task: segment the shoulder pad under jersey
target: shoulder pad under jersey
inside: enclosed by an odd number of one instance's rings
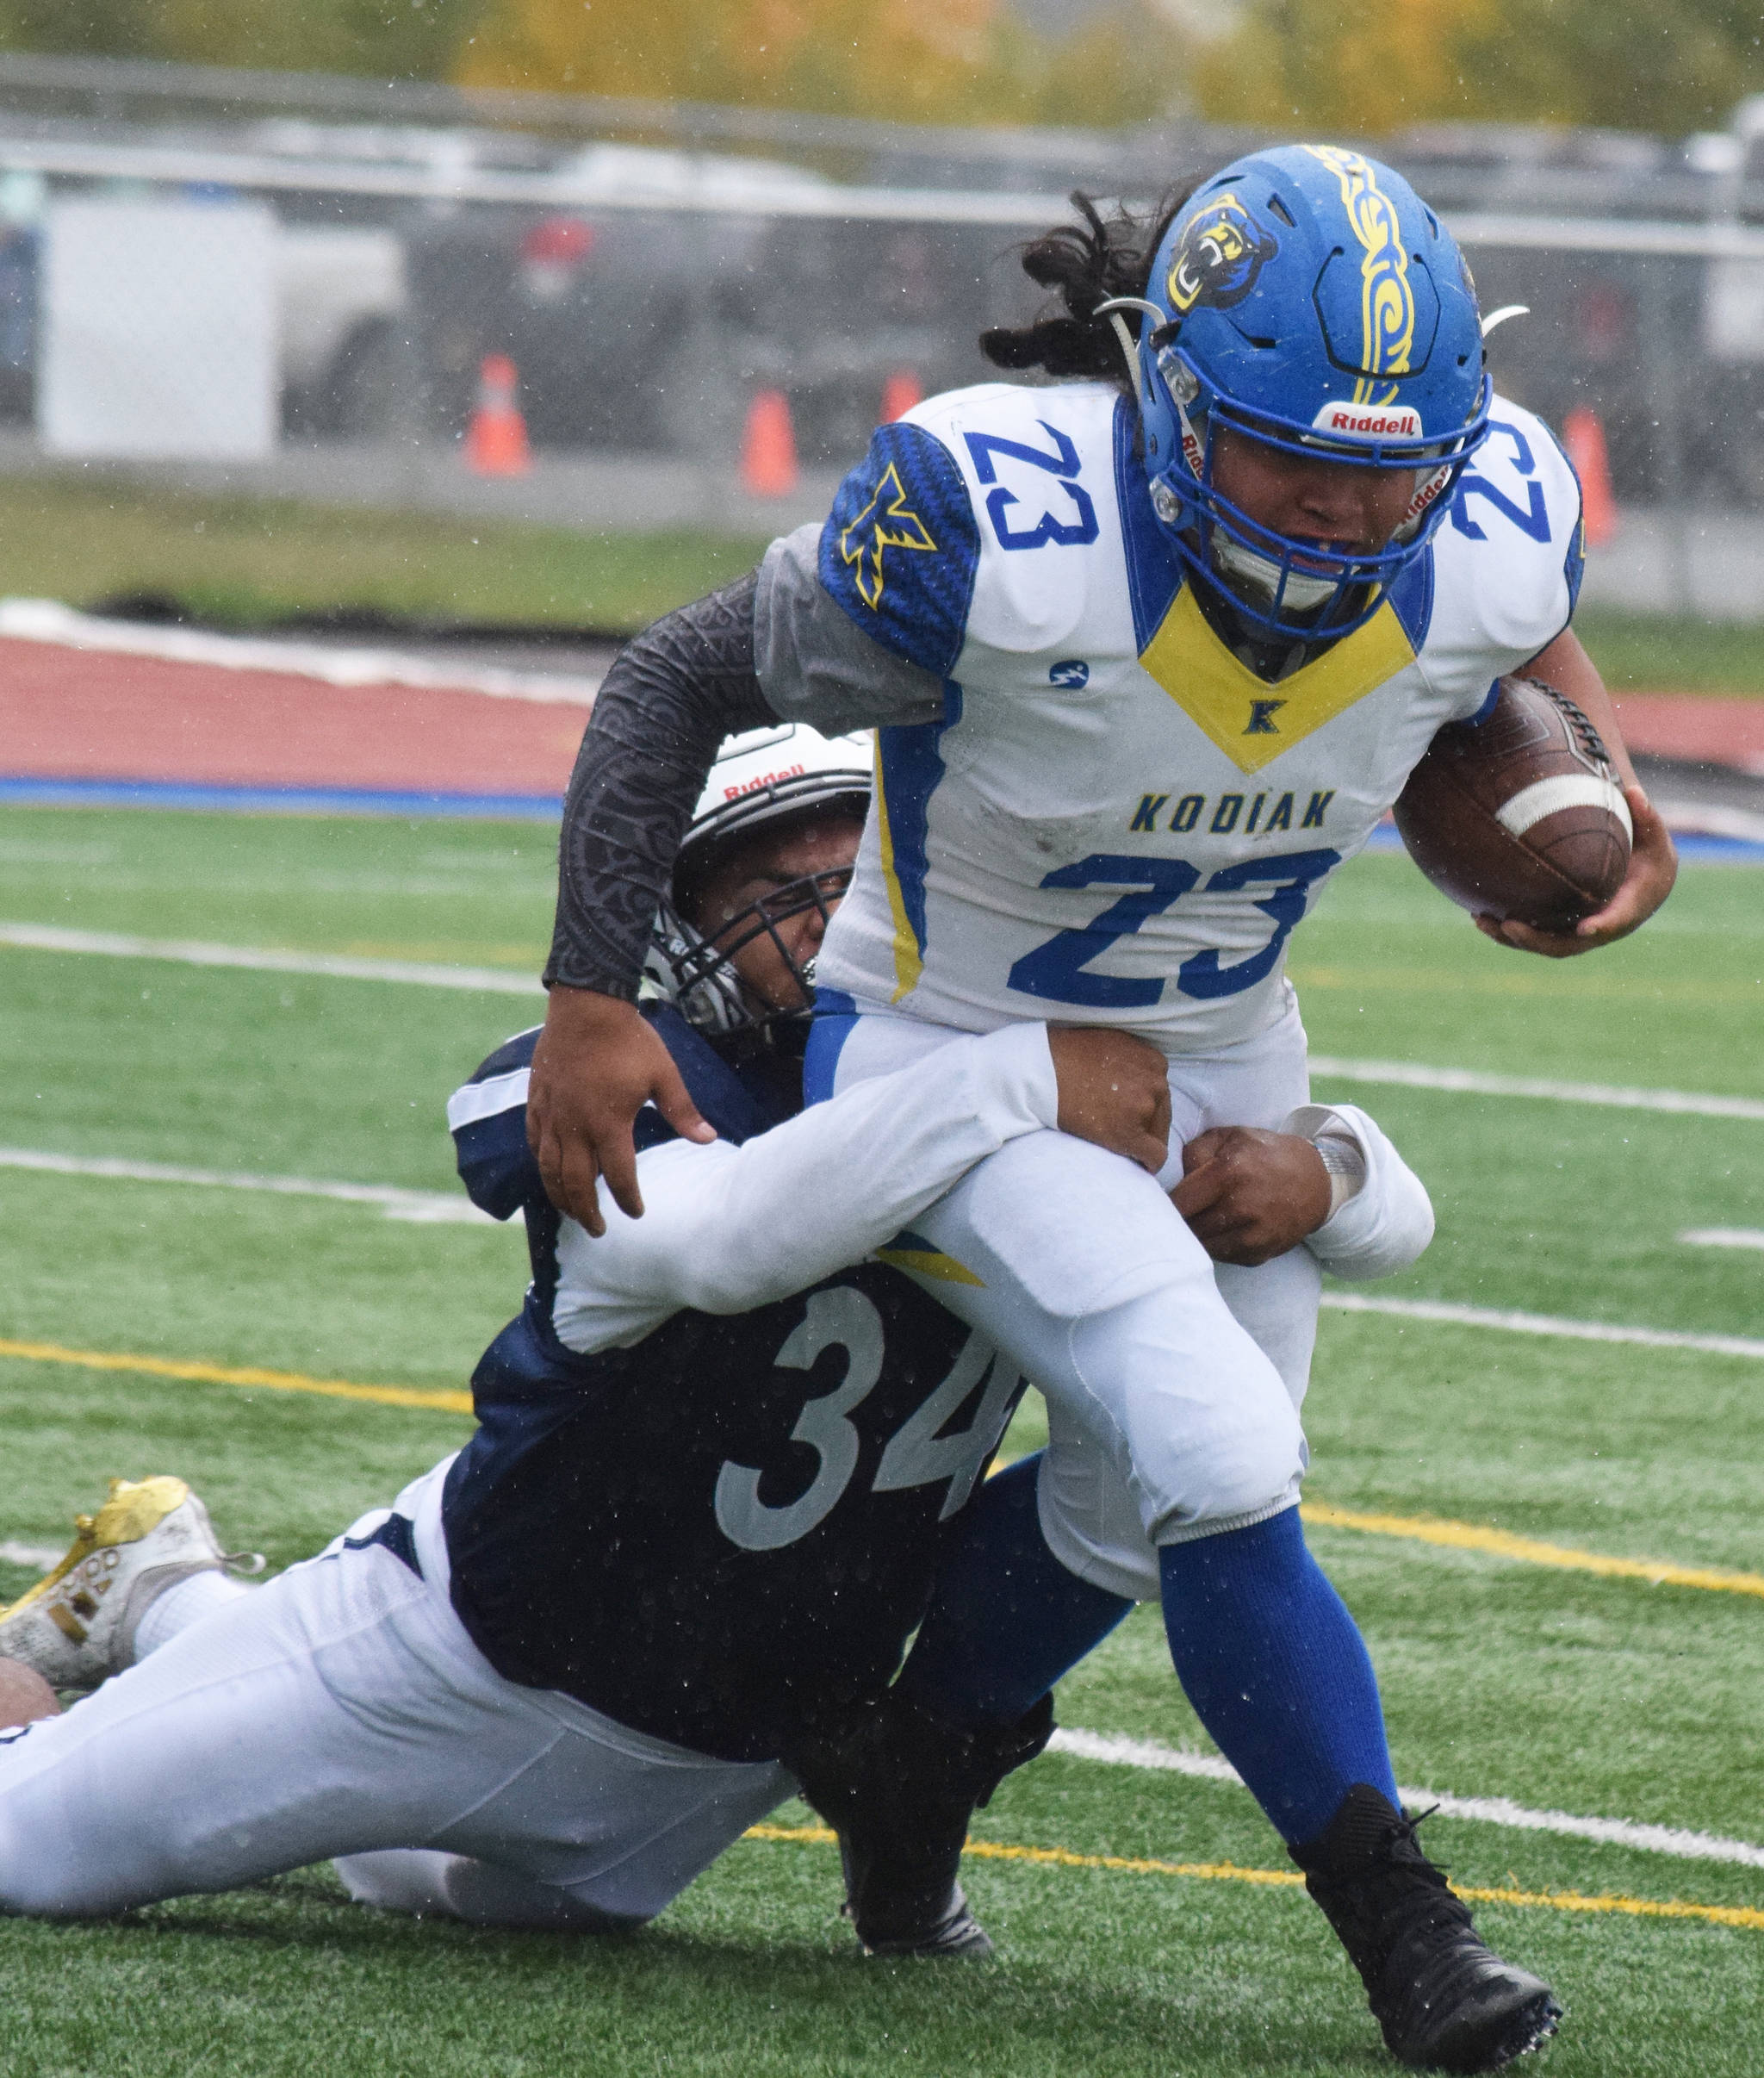
[[[506,1220],[527,1204],[545,1203],[543,1182],[527,1140],[525,1112],[532,1057],[542,1028],[536,1027],[513,1036],[492,1054],[449,1100],[447,1112],[459,1174],[473,1203],[498,1220]],[[662,1037],[697,1107],[721,1137],[738,1144],[777,1122],[764,1096],[755,1094],[708,1042],[670,1005],[646,1005],[643,1015]],[[654,1104],[645,1104],[633,1123],[633,1138],[638,1152],[678,1136]]]
[[[821,582],[866,632],[920,665],[947,676],[968,638],[1002,650],[1034,650],[1060,638],[1082,616],[1096,566],[1080,552],[1092,548],[1117,563],[1119,528],[1114,508],[1114,431],[1117,392],[1108,383],[1084,382],[1034,388],[996,382],[930,398],[876,436],[866,462],[845,480],[821,539]]]
[[[519,1210],[536,1188],[543,1194],[537,1168],[526,1142],[525,1109],[531,1061],[541,1028],[537,1026],[511,1037],[488,1056],[448,1101],[447,1114],[459,1174],[474,1204],[499,1220],[506,1220]]]
[[[1481,698],[1490,678],[1532,658],[1568,626],[1577,600],[1584,561],[1581,492],[1574,470],[1549,428],[1536,415],[1505,400],[1494,399],[1488,436],[1457,485],[1448,517],[1435,539],[1435,600],[1426,652],[1430,675],[1450,677],[1461,662],[1466,697]]]
[[[817,567],[820,583],[859,628],[891,651],[940,676],[947,676],[962,645],[979,555],[976,522],[961,472],[946,445],[923,426],[907,418],[877,429],[864,460],[842,480],[821,537]]]

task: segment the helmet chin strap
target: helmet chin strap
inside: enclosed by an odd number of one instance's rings
[[[1158,305],[1144,297],[1123,296],[1106,300],[1095,308],[1092,315],[1107,315],[1121,345],[1136,402],[1143,414],[1147,405],[1137,343],[1127,328],[1123,313],[1128,310],[1139,311],[1154,327],[1165,322],[1167,314]]]

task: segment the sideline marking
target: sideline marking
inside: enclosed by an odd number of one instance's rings
[[[1324,1308],[1343,1312],[1367,1313],[1547,1337],[1693,1351],[1751,1359],[1764,1359],[1764,1340],[1583,1321],[1514,1310],[1491,1310],[1441,1302],[1375,1298],[1359,1293],[1325,1291],[1320,1302]]]
[[[1622,1109],[1764,1121],[1764,1100],[1698,1092],[1512,1076],[1389,1061],[1351,1059],[1313,1055],[1308,1063],[1312,1075],[1355,1082],[1407,1086],[1460,1093],[1537,1098]]]
[[[512,970],[372,959],[91,931],[22,922],[0,923],[0,945],[66,953],[162,960],[192,965],[322,975],[536,997],[545,993],[537,979]],[[1402,1086],[1451,1092],[1537,1098],[1665,1113],[1764,1121],[1764,1099],[1685,1092],[1505,1076],[1402,1062],[1311,1055],[1309,1071],[1317,1077],[1370,1084]]]
[[[1512,1534],[1492,1527],[1425,1516],[1412,1517],[1347,1510],[1320,1501],[1305,1501],[1301,1510],[1306,1521],[1445,1546],[1473,1549],[1541,1565],[1662,1584],[1764,1597],[1764,1576],[1734,1571],[1684,1566],[1673,1562],[1606,1556]],[[164,1359],[145,1354],[74,1349],[47,1342],[0,1339],[0,1359],[59,1364],[102,1370],[306,1393],[326,1397],[465,1413],[474,1411],[469,1393],[322,1379],[292,1372]]]
[[[1506,1798],[1461,1797],[1428,1789],[1402,1786],[1399,1795],[1409,1808],[1433,1807],[1443,1815],[1520,1830],[1537,1831],[1686,1858],[1764,1868],[1764,1846],[1688,1829],[1525,1807]],[[1075,1727],[1056,1729],[1048,1749],[1093,1762],[1167,1772],[1242,1787],[1241,1776],[1221,1757],[1170,1747],[1158,1741],[1103,1734]]]
[[[339,687],[393,687],[461,693],[550,704],[591,706],[601,675],[526,671],[450,662],[437,663],[404,651],[233,635],[211,631],[110,620],[78,613],[57,600],[11,597],[0,600],[0,637],[87,651],[145,656],[179,663],[304,677]]]
[[[1686,1901],[1655,1901],[1617,1894],[1590,1895],[1572,1892],[1550,1893],[1453,1885],[1454,1893],[1468,1901],[1570,1912],[1695,1920],[1764,1932],[1764,1908],[1710,1905]],[[1066,1849],[1034,1847],[969,1839],[964,1852],[977,1857],[1077,1869],[1176,1876],[1206,1881],[1227,1881],[1280,1888],[1301,1888],[1304,1879],[1297,1871],[1245,1868],[1230,1863],[1182,1863],[1147,1858],[1082,1854]],[[760,1841],[835,1845],[836,1834],[821,1826],[788,1827],[761,1824],[748,1829],[745,1838]]]
[[[537,979],[512,970],[372,959],[90,931],[22,922],[0,923],[0,945],[68,953],[162,960],[192,965],[305,974],[528,996],[545,993]],[[1764,1099],[1679,1091],[1515,1077],[1402,1062],[1313,1055],[1308,1064],[1313,1076],[1367,1084],[1407,1086],[1457,1093],[1527,1098],[1674,1114],[1764,1121]]]
[[[1737,1573],[1716,1567],[1688,1567],[1667,1558],[1618,1558],[1515,1535],[1477,1523],[1459,1523],[1432,1515],[1367,1515],[1319,1500],[1306,1500],[1300,1510],[1306,1521],[1330,1529],[1352,1529],[1422,1544],[1438,1544],[1612,1579],[1643,1579],[1655,1588],[1701,1588],[1715,1594],[1748,1594],[1764,1598],[1764,1573]],[[263,1386],[274,1392],[312,1392],[339,1401],[377,1401],[388,1407],[436,1407],[450,1413],[473,1413],[470,1392],[431,1392],[417,1386],[359,1386],[338,1378],[309,1378],[302,1372],[267,1372],[253,1366],[194,1363],[98,1348],[65,1348],[59,1342],[0,1342],[0,1355],[23,1363],[71,1363],[94,1372],[140,1372],[152,1378],[180,1378],[216,1386]]]
[[[127,934],[91,932],[26,923],[0,923],[0,945],[56,952],[165,961],[190,965],[350,978],[527,997],[543,996],[543,987],[535,976],[510,970],[403,961],[386,961],[351,956],[239,947],[196,941],[154,939]]]
[[[1693,1246],[1764,1250],[1764,1230],[1727,1228],[1686,1229],[1676,1237],[1681,1244]]]
[[[388,1219],[415,1223],[500,1224],[463,1196],[388,1185],[373,1185],[253,1173],[220,1172],[111,1158],[84,1158],[42,1151],[0,1147],[0,1167],[85,1177],[204,1186],[307,1197],[378,1206]]]
[[[1764,1598],[1764,1576],[1738,1571],[1686,1566],[1673,1562],[1604,1555],[1513,1534],[1489,1527],[1425,1516],[1411,1517],[1380,1513],[1362,1513],[1315,1500],[1301,1503],[1301,1514],[1306,1522],[1449,1547],[1478,1551],[1543,1566],[1662,1584]]]
[[[1601,1556],[1512,1536],[1500,1531],[1438,1519],[1367,1515],[1307,1502],[1301,1510],[1309,1521],[1432,1543],[1484,1550],[1528,1562],[1606,1575],[1764,1596],[1764,1577]],[[297,1373],[171,1360],[146,1355],[70,1349],[56,1344],[0,1340],[1,1358],[469,1414],[473,1406],[469,1394],[320,1379]],[[1401,1794],[1408,1803],[1434,1802],[1447,1814],[1523,1829],[1543,1830],[1695,1858],[1764,1866],[1764,1848],[1686,1830],[1527,1808],[1506,1799],[1460,1798],[1427,1789],[1404,1788]],[[1240,1779],[1223,1758],[1072,1728],[1056,1731],[1051,1747],[1082,1758],[1239,1783]],[[1018,1857],[1072,1861],[1073,1865],[1150,1870],[1180,1874],[1233,1874],[1247,1881],[1299,1880],[1265,1872],[1064,1856],[1064,1851],[1023,1849]],[[0,1542],[0,1558],[21,1565],[51,1565],[61,1556],[59,1549]],[[761,1828],[755,1838],[834,1838],[832,1834]],[[1464,1892],[1465,1896],[1502,1897],[1526,1902],[1519,1894]],[[976,1843],[971,1852],[1005,1852]],[[1593,1902],[1587,1909],[1627,1909]]]
[[[68,1365],[96,1370],[137,1373],[194,1382],[215,1383],[465,1414],[474,1411],[469,1393],[320,1379],[301,1374],[252,1367],[236,1367],[161,1359],[147,1355],[73,1349],[46,1342],[0,1340],[0,1359]]]
[[[66,779],[0,773],[0,804],[91,808],[139,808],[249,814],[382,817],[558,822],[563,807],[563,795],[320,787],[215,784],[111,779]]]

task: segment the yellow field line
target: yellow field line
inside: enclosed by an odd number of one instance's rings
[[[1568,1892],[1535,1893],[1507,1888],[1452,1887],[1467,1901],[1569,1912],[1686,1919],[1764,1932],[1764,1909]],[[1281,1888],[1301,1886],[1304,1879],[1297,1871],[1245,1868],[1230,1863],[1181,1863],[1146,1858],[1081,1854],[1066,1849],[1034,1847],[970,1839],[964,1851],[973,1857],[1078,1869],[1174,1876],[1205,1881],[1228,1881]],[[790,1827],[761,1825],[748,1828],[746,1838],[764,1841],[832,1845],[837,1837],[831,1830],[817,1826]]]
[[[1643,1580],[1649,1583],[1764,1597],[1764,1575],[1687,1566],[1667,1561],[1608,1556],[1516,1535],[1495,1528],[1444,1519],[1359,1512],[1307,1500],[1301,1510],[1307,1523],[1412,1540],[1443,1546],[1478,1551],[1544,1566],[1587,1572],[1600,1577]]]
[[[323,1379],[301,1374],[252,1367],[237,1367],[162,1359],[143,1354],[71,1349],[51,1343],[0,1340],[0,1359],[67,1365],[95,1370],[138,1373],[195,1382],[214,1383],[470,1415],[474,1403],[469,1393]]]
[[[1540,1565],[1623,1578],[1764,1598],[1764,1576],[1593,1553],[1512,1534],[1495,1528],[1442,1519],[1353,1511],[1318,1501],[1307,1501],[1301,1509],[1307,1523],[1490,1553]],[[158,1358],[146,1354],[74,1349],[51,1343],[0,1339],[0,1359],[47,1363],[463,1414],[474,1411],[469,1393],[326,1379],[257,1367],[221,1366]]]

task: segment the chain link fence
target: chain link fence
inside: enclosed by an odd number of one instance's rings
[[[984,327],[1022,320],[1038,299],[1016,259],[1021,241],[1070,213],[1057,186],[858,184],[795,163],[640,143],[552,140],[275,116],[171,127],[0,110],[0,469],[48,466],[59,457],[231,472],[240,485],[356,501],[474,504],[468,437],[490,356],[512,361],[531,475],[499,508],[601,525],[726,520],[743,507],[742,451],[758,399],[782,400],[810,503],[855,457],[885,408],[992,374],[975,344]],[[1484,307],[1528,306],[1489,341],[1498,384],[1559,427],[1578,408],[1597,419],[1618,506],[1666,535],[1651,557],[1664,603],[1695,594],[1695,541],[1717,513],[1757,530],[1764,571],[1764,233],[1749,228],[1718,181],[1703,183],[1699,217],[1623,214],[1556,216],[1466,206],[1461,141],[1447,215],[1473,262]],[[1195,171],[1225,140],[1164,140]],[[1692,192],[1680,181],[1647,192],[1682,205]],[[1145,166],[1143,192],[1184,166]]]

